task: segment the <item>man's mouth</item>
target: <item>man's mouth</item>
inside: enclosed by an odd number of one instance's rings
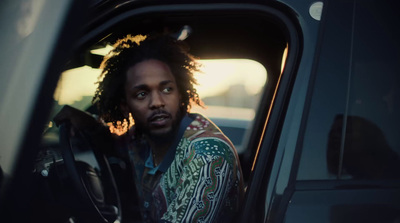
[[[171,116],[168,113],[164,112],[162,113],[153,114],[149,119],[148,119],[151,126],[157,127],[161,127],[167,124],[167,123],[170,119]]]

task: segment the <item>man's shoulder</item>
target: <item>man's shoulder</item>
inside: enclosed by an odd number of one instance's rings
[[[192,141],[196,139],[209,138],[217,138],[221,140],[226,141],[230,144],[230,141],[222,132],[211,120],[201,114],[193,113],[189,115],[193,118],[193,121],[187,126],[184,134],[183,137]]]
[[[184,134],[184,141],[186,141],[186,146],[188,146],[190,150],[194,150],[195,154],[202,156],[218,156],[223,157],[230,160],[234,158],[235,154],[235,148],[231,142],[211,120],[200,114],[190,114],[194,119],[187,127]]]

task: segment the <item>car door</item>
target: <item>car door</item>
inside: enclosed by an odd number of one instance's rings
[[[305,54],[300,59],[299,69],[281,132],[277,143],[269,148],[276,151],[273,158],[268,159],[267,153],[259,153],[264,161],[256,161],[265,164],[258,171],[255,167],[255,173],[266,171],[256,177],[261,179],[260,188],[255,194],[264,196],[257,196],[252,207],[257,208],[250,216],[260,216],[256,222],[397,222],[399,218],[400,197],[399,182],[399,121],[398,114],[399,70],[397,64],[400,55],[398,26],[400,22],[397,12],[398,4],[390,1],[354,1],[324,1],[321,25],[319,32],[305,38],[303,44],[307,45],[307,39],[313,39],[317,44],[311,47],[315,54],[307,72],[302,72],[301,68],[307,65]],[[310,33],[312,22],[305,22],[310,26],[302,26],[304,33]],[[302,19],[308,16],[306,11],[299,11]],[[268,161],[273,163],[268,167]]]
[[[2,222],[26,222],[30,205],[30,199],[35,186],[31,184],[31,176],[33,164],[38,151],[38,147],[50,107],[50,102],[58,75],[63,68],[67,58],[71,51],[72,43],[76,37],[84,18],[83,14],[88,5],[86,1],[73,1],[69,0],[53,1],[42,0],[38,1],[16,0],[18,1],[1,1],[0,6],[0,28],[2,32],[0,39],[1,50],[0,55],[1,80],[0,85],[0,125],[2,126],[0,144],[0,165],[1,169],[0,180],[0,217]]]

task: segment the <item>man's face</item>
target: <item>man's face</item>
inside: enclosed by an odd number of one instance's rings
[[[168,65],[158,60],[151,59],[149,60],[143,61],[129,68],[127,72],[127,80],[125,86],[125,95],[126,103],[122,104],[122,109],[128,112],[131,112],[135,121],[135,125],[138,130],[151,137],[169,137],[175,130],[181,118],[180,111],[180,97],[175,79]]]

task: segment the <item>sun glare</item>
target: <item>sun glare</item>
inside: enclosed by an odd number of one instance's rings
[[[197,89],[202,97],[212,96],[227,90],[230,87],[236,85],[243,85],[248,93],[252,95],[257,94],[262,89],[266,82],[267,78],[267,72],[263,65],[253,60],[243,59],[215,59],[213,60],[202,60],[198,61],[202,64],[202,72],[197,73],[196,77],[199,83]]]
[[[72,104],[76,102],[80,101],[85,97],[93,96],[95,91],[97,87],[96,83],[101,72],[100,69],[95,69],[88,66],[85,66],[77,68],[64,71],[60,78],[54,95],[54,99],[61,105],[66,104]]]

